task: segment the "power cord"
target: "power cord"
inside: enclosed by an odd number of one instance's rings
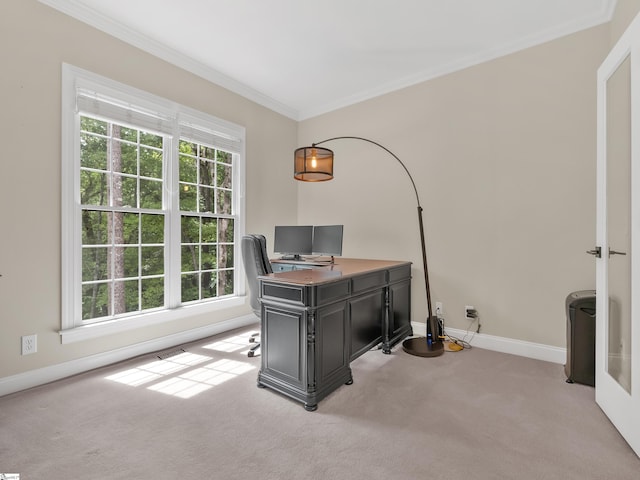
[[[476,309],[475,309],[471,307],[467,307],[466,309],[465,307],[465,315],[467,319],[471,320],[471,324],[475,321],[477,320],[477,324],[476,333],[480,333],[480,326],[479,315]],[[469,329],[472,326],[470,325]]]
[[[468,327],[464,336],[462,339],[446,333],[444,326],[444,318],[438,318],[443,334],[440,338],[449,341],[449,349],[444,351],[451,351],[455,352],[467,349],[471,349],[472,347],[471,343],[476,334],[480,332],[480,317],[476,310],[470,310],[466,313],[471,318]],[[476,330],[472,330],[473,325],[477,322]],[[468,338],[470,334],[472,336]]]
[[[444,322],[444,317],[438,316],[439,329],[441,333],[439,339],[444,342],[447,341],[449,342],[447,346],[443,351],[450,352],[455,352],[463,350],[464,347],[461,345],[459,340],[452,337],[447,334],[445,329]]]

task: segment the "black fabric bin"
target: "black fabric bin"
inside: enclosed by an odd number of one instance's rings
[[[595,330],[596,308],[596,292],[592,290],[585,290],[570,293],[566,299],[567,325],[567,358],[565,369],[568,383],[578,383],[595,386]]]

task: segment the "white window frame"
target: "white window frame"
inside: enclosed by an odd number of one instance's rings
[[[245,277],[241,262],[240,240],[245,230],[245,128],[68,64],[62,64],[62,109],[61,239],[62,315],[60,332],[62,343],[68,343],[223,310],[245,304]],[[82,282],[80,179],[80,104],[92,95],[101,98],[115,99],[114,112],[128,111],[133,117],[132,126],[137,125],[136,119],[143,123],[137,128],[144,128],[144,123],[152,118],[166,132],[169,128],[174,140],[169,165],[165,167],[166,182],[177,185],[178,141],[181,135],[197,142],[210,143],[214,137],[218,147],[232,145],[238,159],[234,159],[233,192],[233,211],[236,217],[234,224],[234,273],[235,295],[182,306],[176,296],[166,299],[164,309],[96,322],[83,322],[81,311]],[[164,241],[176,245],[175,254],[165,262],[166,282],[170,282],[174,293],[180,282],[180,228],[169,228]],[[165,210],[174,210],[173,226],[179,225],[177,189],[170,188]]]

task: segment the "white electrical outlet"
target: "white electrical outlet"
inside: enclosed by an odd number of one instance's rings
[[[22,355],[32,354],[37,352],[37,335],[33,335],[21,336],[22,346]]]
[[[475,307],[467,305],[466,307],[465,305],[465,318],[469,320],[473,320],[478,317],[475,314]]]
[[[435,305],[435,310],[436,316],[440,317],[441,316],[444,314],[443,305],[443,303],[441,302],[436,302]]]

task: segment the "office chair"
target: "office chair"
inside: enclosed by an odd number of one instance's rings
[[[274,273],[268,258],[266,246],[266,239],[263,235],[253,234],[249,234],[242,237],[241,245],[244,267],[249,287],[249,292],[250,304],[257,317],[261,319],[261,307],[259,299],[259,287],[258,276]],[[248,353],[249,358],[255,356],[260,347],[260,337],[256,334],[251,337],[249,341],[254,344]]]

